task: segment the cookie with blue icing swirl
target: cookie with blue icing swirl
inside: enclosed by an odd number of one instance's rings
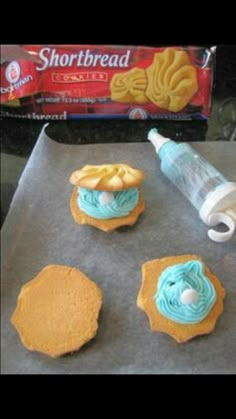
[[[178,342],[184,342],[189,340],[198,335],[207,334],[214,330],[217,320],[223,311],[223,300],[225,296],[225,291],[217,277],[213,274],[199,257],[195,255],[184,255],[152,260],[143,264],[142,269],[142,283],[137,300],[137,304],[147,315],[149,319],[151,330],[165,333],[171,336]]]
[[[88,165],[79,170],[73,172],[70,178],[70,182],[75,186],[70,202],[71,211],[74,219],[78,224],[85,224],[90,225],[105,231],[111,231],[122,226],[133,225],[144,210],[144,202],[139,189],[144,177],[144,173],[140,170],[134,168],[127,164],[119,163],[121,164]]]
[[[154,297],[158,310],[164,316],[178,323],[187,324],[193,324],[198,323],[206,317],[212,308],[216,301],[216,292],[214,286],[205,274],[203,265],[200,261],[190,260],[189,262],[177,264],[169,267],[164,270],[159,278],[156,293]],[[185,298],[187,294],[189,297]]]

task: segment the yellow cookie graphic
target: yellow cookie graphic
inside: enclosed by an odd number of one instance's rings
[[[123,73],[119,73],[114,75],[111,81],[110,87],[111,93],[111,100],[122,103],[136,103],[143,104],[148,102],[145,92],[147,85],[147,79],[145,70],[140,68],[135,68]]]
[[[193,95],[197,92],[198,88],[197,73],[195,67],[192,65],[188,55],[185,51],[177,50],[168,47],[165,51],[155,54],[153,63],[146,71],[148,82],[147,88],[145,93],[149,100],[159,107],[174,112],[179,112],[188,104]]]

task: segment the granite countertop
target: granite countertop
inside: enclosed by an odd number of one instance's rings
[[[141,121],[119,120],[75,120],[51,122],[47,128],[47,134],[54,140],[62,143],[71,144],[109,143],[124,142],[142,142],[146,141],[148,130],[153,127],[158,127],[160,133],[178,141],[197,141],[236,140],[236,99],[224,95],[219,98],[213,95],[213,105],[211,118],[207,121],[173,121],[149,120]],[[8,118],[1,120],[1,200],[2,204],[1,213],[1,225],[4,220],[6,215],[20,176],[32,151],[41,130],[46,121],[24,120]]]
[[[156,126],[162,135],[181,141],[203,141],[236,140],[236,134],[235,130],[236,122],[236,98],[224,95],[220,97],[213,96],[212,114],[208,121],[193,121],[147,120],[143,121],[139,120],[134,121],[128,120],[74,120],[50,122],[47,131],[50,137],[59,142],[70,144],[107,143],[122,142],[141,142],[146,141],[147,134],[150,128]],[[20,119],[6,118],[1,120],[1,152],[8,154],[27,158],[29,157],[40,132],[46,121],[40,121]]]
[[[178,121],[145,121],[115,120],[70,120],[64,121],[50,122],[47,131],[50,137],[56,141],[68,144],[110,143],[119,142],[141,142],[146,141],[147,133],[151,127],[158,126],[163,135],[172,136],[181,141],[204,141],[206,137],[207,127],[207,121],[201,121],[184,122]],[[5,119],[1,121],[3,131],[2,140],[2,147],[1,152],[24,157],[29,157],[40,132],[46,121],[40,121]]]

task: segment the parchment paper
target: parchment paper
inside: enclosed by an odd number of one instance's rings
[[[159,170],[159,163],[152,145],[148,143],[132,143],[85,145],[65,145],[54,142],[42,131],[33,152],[23,173],[2,230],[2,316],[1,363],[2,373],[29,374],[33,373],[98,374],[133,374],[154,373],[161,374],[236,373],[236,237],[223,244],[211,242],[207,236],[207,227],[200,219],[197,212]],[[18,335],[9,320],[14,309],[21,286],[35,276],[47,264],[59,264],[77,267],[90,277],[103,289],[104,302],[99,321],[99,330],[97,336],[77,353],[67,355],[57,359],[51,359],[43,354],[27,351],[20,342]],[[170,336],[150,331],[147,316],[135,305],[141,278],[141,264],[148,260],[187,253],[193,253],[202,256],[209,267],[221,280],[227,291],[224,312],[212,334],[194,339],[184,344],[178,344]],[[105,233],[91,227],[77,225],[71,216],[69,202],[73,186],[69,183],[70,173],[86,164],[101,164],[108,162],[127,162],[145,171],[146,176],[143,188],[146,210],[134,227],[126,227],[111,233]],[[214,164],[228,179],[236,181],[236,143],[224,142],[193,143],[195,148]]]

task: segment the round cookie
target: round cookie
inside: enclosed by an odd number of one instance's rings
[[[198,256],[194,255],[183,255],[148,261],[142,265],[142,284],[138,295],[137,302],[138,307],[145,311],[149,319],[151,330],[165,333],[171,336],[178,342],[185,342],[199,335],[207,334],[213,331],[217,320],[223,311],[223,300],[225,296],[225,291],[217,277],[212,273]]]
[[[127,164],[123,163],[117,164],[88,165],[86,165],[81,169],[73,172],[70,178],[70,183],[77,186],[86,188],[94,190],[100,190],[113,192],[127,189],[137,187],[141,184],[144,178],[144,173],[140,170],[134,168]]]
[[[16,308],[11,318],[11,322],[16,329],[20,337],[22,343],[28,350],[41,352],[55,358],[69,352],[73,352],[78,350],[95,336],[98,328],[98,317],[102,302],[102,291],[97,285],[76,268],[58,265],[49,265],[39,272],[37,276],[23,286],[18,297]]]
[[[105,164],[103,165],[88,165],[72,173],[69,181],[75,186],[70,199],[70,206],[73,218],[79,224],[86,224],[97,228],[105,232],[112,231],[122,226],[130,226],[136,223],[139,216],[144,210],[144,201],[140,192],[139,187],[144,177],[143,171],[134,168],[127,164]]]

